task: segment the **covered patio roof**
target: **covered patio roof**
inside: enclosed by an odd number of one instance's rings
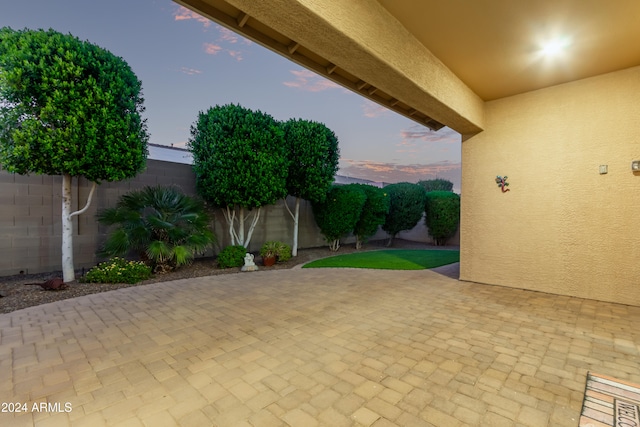
[[[415,121],[436,130],[446,125],[463,134],[472,135],[482,130],[484,121],[483,102],[588,77],[640,65],[640,3],[635,0],[533,0],[523,3],[506,0],[477,1],[451,0],[364,0],[345,2],[340,0],[175,0],[181,4],[253,40],[311,70]],[[541,54],[544,44],[554,41],[567,45],[567,55],[550,58]]]

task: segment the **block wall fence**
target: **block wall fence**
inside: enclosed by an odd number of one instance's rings
[[[61,208],[62,176],[36,175],[23,176],[0,171],[0,276],[57,271],[61,270]],[[86,212],[73,218],[74,236],[74,264],[77,269],[90,268],[102,260],[95,254],[105,240],[107,229],[99,224],[96,219],[97,212],[115,205],[119,197],[127,192],[151,185],[176,185],[187,194],[196,195],[195,176],[190,165],[156,160],[148,160],[146,170],[132,179],[113,183],[103,182],[97,189],[90,207]],[[256,252],[266,240],[279,240],[290,244],[292,240],[292,219],[280,200],[276,205],[264,208],[248,249]],[[310,204],[303,200],[300,211],[299,234],[299,248],[327,246],[315,222]],[[230,243],[223,215],[219,210],[213,210],[212,225],[218,240],[214,249],[216,253]],[[74,211],[85,204],[91,185],[85,178],[73,178],[72,190]],[[412,230],[400,233],[398,237],[411,241],[431,242],[423,221]],[[387,238],[386,232],[379,231],[371,240]],[[450,245],[459,245],[459,234],[450,241]],[[354,242],[353,237],[344,240],[345,244]],[[294,200],[289,200],[291,206]]]

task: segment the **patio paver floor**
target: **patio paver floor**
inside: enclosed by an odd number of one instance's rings
[[[342,269],[298,269],[249,273],[185,280],[129,288],[59,302],[0,315],[0,402],[27,403],[26,413],[0,413],[0,424],[4,426],[246,426],[532,426],[577,426],[583,399],[587,370],[639,383],[640,308],[622,305],[463,282],[432,271],[389,271]],[[34,411],[43,401],[50,404],[43,412]]]

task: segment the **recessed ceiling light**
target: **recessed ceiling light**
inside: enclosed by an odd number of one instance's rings
[[[552,40],[546,43],[542,46],[541,53],[545,56],[550,57],[557,56],[563,53],[566,47],[570,45],[570,42],[568,38],[564,37],[565,38],[560,38]]]

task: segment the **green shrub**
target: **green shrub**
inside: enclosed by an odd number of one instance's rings
[[[453,192],[453,184],[451,181],[444,179],[432,179],[430,180],[420,180],[417,184],[423,187],[426,192],[437,191],[442,191]]]
[[[292,258],[292,250],[291,246],[285,243],[281,242],[277,242],[278,246],[276,256],[277,258],[277,262],[285,262]]]
[[[422,185],[406,183],[391,184],[383,188],[389,194],[390,202],[390,206],[389,213],[386,215],[385,222],[382,227],[390,236],[387,246],[390,246],[397,233],[404,230],[409,230],[416,226],[422,217],[424,212],[425,200],[426,193]]]
[[[156,186],[130,192],[120,197],[116,207],[104,210],[98,216],[99,221],[104,224],[116,226],[109,236],[101,253],[107,256],[122,256],[132,251],[136,251],[142,259],[148,259],[156,272],[163,272],[190,263],[196,254],[204,252],[216,239],[209,227],[210,219],[201,200],[185,195],[178,188]]]
[[[312,203],[312,208],[316,222],[329,245],[331,251],[337,251],[340,246],[340,238],[353,231],[355,225],[360,217],[362,210],[366,200],[366,194],[360,189],[353,186],[345,186],[333,185],[330,189],[324,202],[320,202]]]
[[[226,247],[219,253],[217,258],[219,267],[224,269],[225,268],[240,267],[244,265],[244,259],[246,255],[247,251],[245,247],[240,245],[232,245]]]
[[[133,284],[148,279],[151,275],[151,268],[141,261],[128,261],[122,258],[115,257],[107,261],[99,264],[88,271],[83,280],[84,282],[93,283],[126,283]]]
[[[429,235],[433,238],[436,245],[445,245],[448,239],[454,235],[457,231],[460,219],[460,197],[455,193],[443,191],[436,191],[427,193],[425,205],[425,223],[428,228]]]
[[[266,241],[262,246],[259,253],[264,258],[269,258],[273,257],[277,258],[277,262],[285,262],[289,260],[292,256],[292,250],[291,246],[279,241]]]
[[[379,227],[385,222],[385,218],[389,210],[390,199],[387,192],[380,188],[364,184],[349,184],[361,189],[366,194],[366,200],[359,219],[354,228],[354,233],[356,237],[356,248],[360,249],[362,245],[368,238],[376,233]]]

